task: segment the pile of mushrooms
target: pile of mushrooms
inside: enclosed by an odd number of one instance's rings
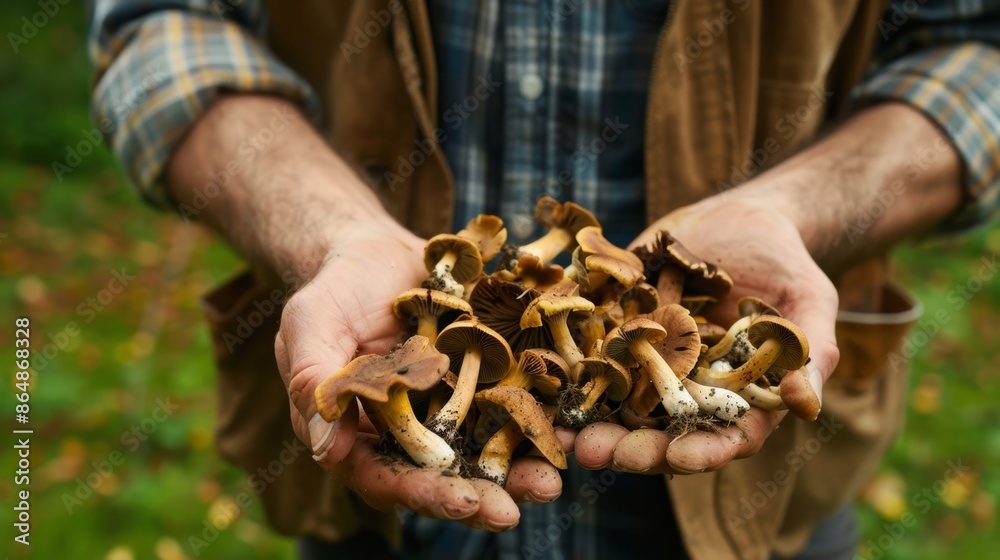
[[[513,458],[523,454],[541,455],[558,468],[566,468],[566,457],[554,426],[578,429],[598,421],[619,423],[631,429],[652,428],[678,433],[736,421],[753,406],[769,410],[788,410],[805,420],[814,420],[820,411],[816,394],[803,394],[804,383],[782,383],[792,375],[799,375],[809,356],[808,342],[801,331],[765,302],[749,296],[738,301],[739,320],[728,326],[713,324],[699,312],[726,296],[734,283],[723,270],[694,256],[665,231],[651,245],[628,251],[609,243],[593,215],[580,206],[545,197],[536,206],[536,220],[548,230],[542,238],[521,247],[510,244],[501,218],[481,214],[456,234],[441,234],[429,240],[425,249],[426,281],[397,297],[392,310],[409,328],[408,339],[385,356],[360,356],[321,383],[315,392],[319,411],[326,421],[336,421],[356,397],[388,444],[381,447],[419,466],[443,469],[504,484]],[[567,268],[551,262],[563,253],[572,256]],[[495,258],[498,263],[490,275],[484,270]]]

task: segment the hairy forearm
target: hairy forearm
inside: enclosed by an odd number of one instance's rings
[[[280,276],[290,272],[300,279],[310,279],[330,250],[361,227],[404,232],[386,213],[372,191],[340,157],[318,135],[294,105],[279,98],[249,95],[232,95],[218,100],[195,125],[175,152],[168,166],[167,181],[171,194],[181,207],[182,214],[190,215],[216,229],[239,251],[263,272]]]
[[[770,206],[790,217],[798,226],[804,241],[816,261],[833,277],[851,264],[883,253],[900,240],[926,232],[952,213],[962,199],[960,159],[941,131],[914,108],[898,103],[884,103],[857,114],[828,136],[776,167],[726,195]]]

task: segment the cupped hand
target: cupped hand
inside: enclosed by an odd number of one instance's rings
[[[393,313],[391,305],[400,292],[418,286],[426,276],[422,258],[424,241],[392,223],[355,230],[349,237],[339,239],[313,278],[289,299],[283,312],[275,346],[278,367],[289,394],[293,427],[298,437],[310,445],[317,461],[377,510],[386,511],[396,506],[407,507],[429,517],[460,520],[471,526],[499,531],[516,526],[520,516],[515,502],[528,501],[553,501],[561,492],[561,480],[554,466],[531,456],[514,462],[505,489],[485,480],[466,480],[438,469],[420,468],[399,462],[391,462],[377,455],[378,435],[356,402],[338,422],[326,422],[318,415],[314,394],[318,385],[358,355],[387,352],[404,337],[404,326]]]
[[[787,318],[801,327],[810,344],[810,361],[803,369],[788,373],[782,384],[803,386],[808,383],[818,396],[839,358],[834,331],[838,305],[838,295],[832,283],[811,257],[794,222],[757,200],[744,201],[736,197],[720,196],[673,212],[652,225],[635,240],[633,246],[650,243],[659,231],[666,230],[699,257],[724,269],[734,279],[734,288],[729,296],[705,312],[709,318],[723,325],[731,324],[737,317],[736,301],[743,296],[754,295],[773,305]],[[662,431],[643,429],[632,432],[620,426],[603,423],[587,427],[576,437],[575,452],[580,465],[590,469],[611,468],[630,472],[654,474],[684,474],[718,470],[734,459],[744,458],[757,453],[788,411],[771,412],[753,407],[742,418],[713,432],[696,431],[675,439]]]

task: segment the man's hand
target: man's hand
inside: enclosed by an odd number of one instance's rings
[[[340,240],[328,259],[321,266],[317,275],[290,299],[285,308],[275,346],[279,368],[292,404],[292,422],[298,436],[311,445],[318,461],[373,507],[385,511],[399,504],[430,517],[461,520],[474,527],[500,531],[515,526],[520,516],[515,501],[549,501],[559,495],[562,485],[556,469],[537,457],[514,462],[506,491],[486,480],[469,480],[443,474],[439,469],[419,468],[400,463],[391,464],[375,454],[379,436],[363,416],[359,421],[356,403],[351,413],[337,422],[327,423],[318,415],[314,395],[317,386],[358,354],[383,354],[403,339],[402,324],[392,312],[392,303],[398,293],[418,285],[426,275],[422,261],[423,241],[393,224],[385,224],[369,231],[360,231]]]
[[[888,102],[858,114],[825,139],[742,186],[674,212],[654,224],[636,240],[635,245],[648,243],[659,229],[666,229],[697,256],[719,265],[735,279],[733,293],[709,311],[714,321],[728,326],[736,317],[735,301],[746,294],[759,296],[804,330],[810,344],[811,359],[804,369],[789,373],[784,383],[809,383],[820,397],[823,383],[832,374],[839,357],[834,332],[839,299],[831,279],[857,261],[882,255],[898,241],[925,232],[953,212],[962,198],[960,161],[939,129],[911,106]],[[633,472],[656,473],[689,473],[717,470],[732,460],[755,454],[787,413],[752,409],[741,420],[714,433],[695,432],[674,440],[656,429],[631,432],[622,427],[605,424],[592,425],[578,434],[574,449],[581,464],[589,468],[610,467]],[[857,223],[867,225],[858,235]]]
[[[514,526],[520,518],[515,501],[551,501],[561,493],[561,481],[555,468],[536,457],[514,461],[505,490],[484,480],[467,480],[443,475],[440,471],[390,463],[376,455],[377,434],[357,406],[337,423],[326,423],[316,413],[314,390],[323,379],[339,370],[358,354],[385,352],[401,339],[405,325],[392,314],[391,303],[404,290],[418,286],[426,274],[422,264],[423,242],[389,218],[370,187],[332,150],[289,102],[279,99],[245,94],[221,98],[195,125],[172,157],[167,176],[171,196],[180,204],[199,209],[197,218],[216,229],[267,278],[293,279],[298,289],[285,306],[275,346],[278,367],[289,393],[295,433],[313,448],[319,462],[376,508],[384,511],[400,504],[432,517],[458,519],[477,527],[500,531]],[[269,127],[275,113],[293,115],[272,141],[246,155],[247,143]],[[224,184],[211,189],[217,195],[205,204],[194,203],[222,171],[229,172],[235,162],[240,165]]]
[[[634,245],[648,244],[660,230],[667,230],[696,255],[722,267],[734,279],[734,291],[706,312],[717,323],[727,325],[736,320],[736,300],[747,295],[755,295],[777,307],[784,315],[803,329],[810,343],[811,359],[803,371],[795,372],[788,382],[809,383],[817,394],[837,363],[838,357],[834,330],[838,304],[837,290],[812,259],[793,223],[787,219],[761,208],[734,200],[695,205],[675,212],[655,223],[636,240]],[[588,468],[611,468],[640,473],[686,473],[716,470],[732,460],[755,454],[786,413],[753,408],[742,419],[713,433],[695,432],[673,441],[665,432],[654,430],[629,431],[619,426],[598,423],[582,431],[575,444],[577,459]]]

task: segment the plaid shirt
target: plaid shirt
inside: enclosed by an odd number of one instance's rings
[[[533,202],[544,194],[575,201],[595,211],[611,238],[623,243],[644,224],[643,149],[646,94],[657,36],[669,12],[670,0],[471,0],[467,2],[431,0],[430,7],[440,71],[441,128],[448,133],[442,146],[455,174],[457,193],[456,229],[477,213],[488,212],[504,216],[513,242],[521,242],[537,234],[532,217]],[[142,2],[97,0],[89,45],[97,74],[92,110],[118,157],[146,199],[162,207],[172,206],[160,183],[168,155],[190,125],[223,90],[286,95],[318,120],[321,105],[310,87],[272,55],[262,43],[265,27],[263,1],[216,2],[233,8],[221,18],[207,1]],[[915,14],[904,0],[895,0],[879,26],[883,39],[873,73],[854,91],[857,106],[880,100],[899,100],[917,107],[949,134],[965,165],[966,204],[943,227],[957,229],[986,221],[1000,205],[1000,48],[1000,0],[912,0],[921,6]],[[623,542],[652,547],[651,539],[623,539],[622,533],[666,532],[672,529],[662,478],[588,472],[574,466],[565,474],[565,494],[552,504],[523,506],[522,522],[515,531],[494,535],[411,516],[406,521],[408,535],[432,545],[431,558],[605,558],[612,542],[616,556],[644,555],[652,550],[622,551]],[[476,98],[473,91],[485,81],[497,85],[485,100]],[[658,539],[656,557],[665,553],[664,539]],[[614,492],[600,492],[613,478]]]

